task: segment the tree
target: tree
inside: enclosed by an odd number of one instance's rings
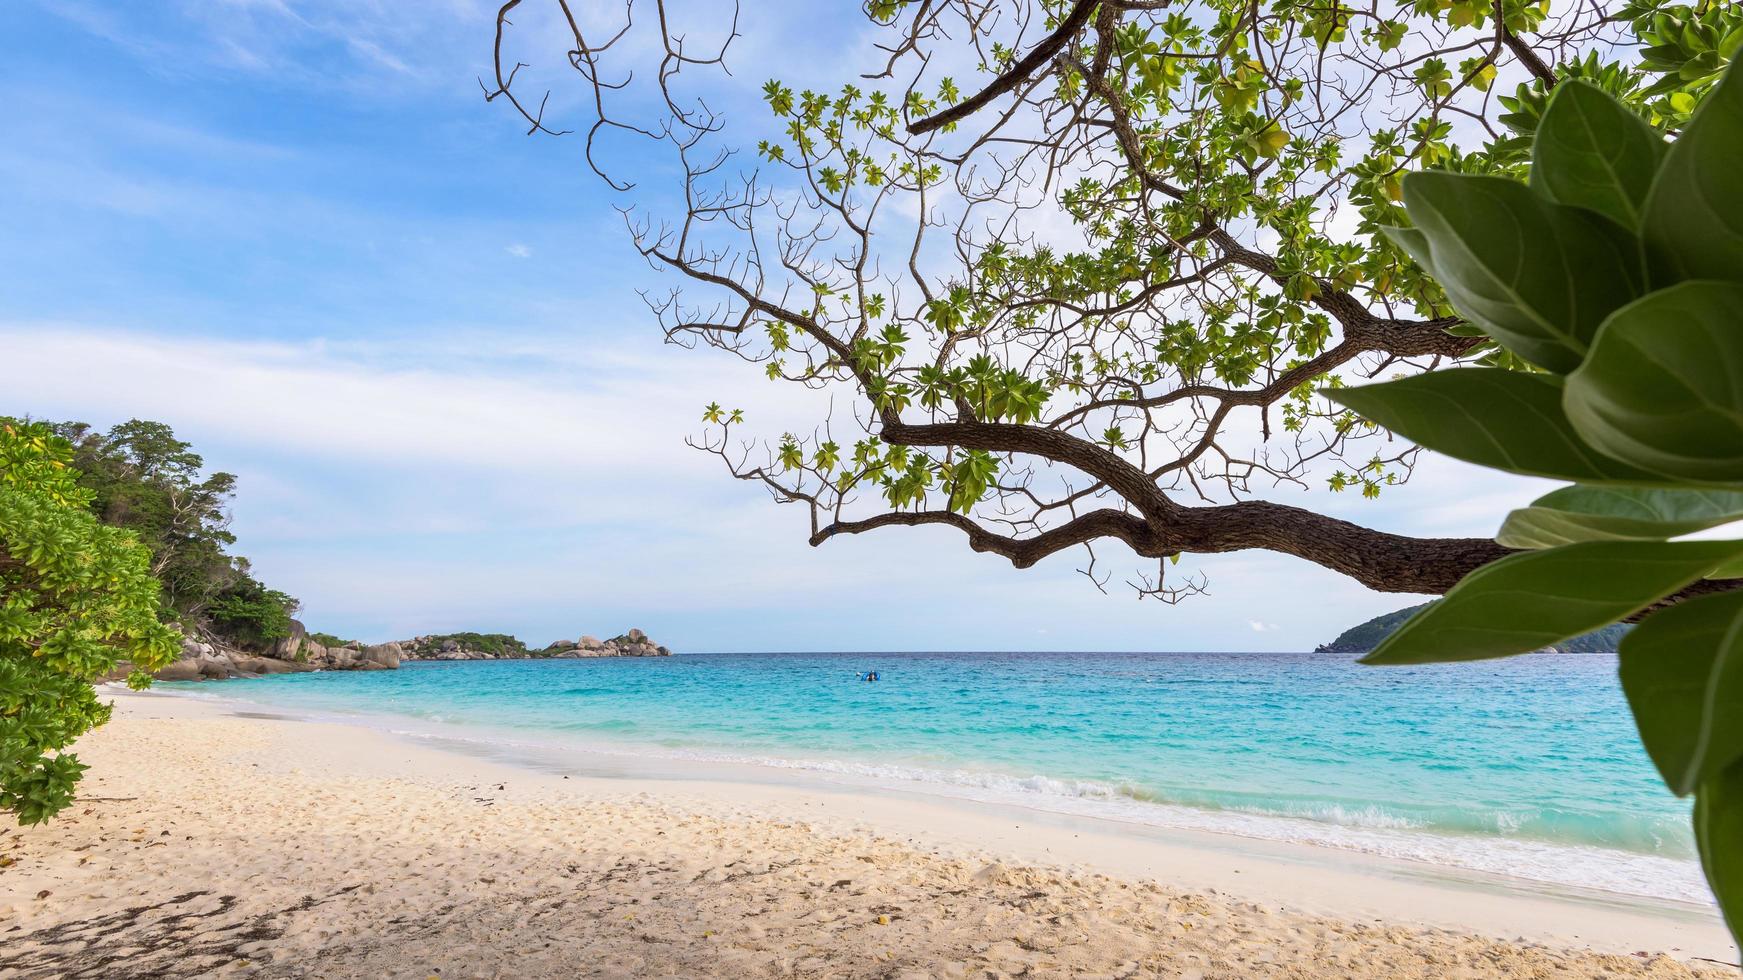
[[[214,629],[222,636],[248,649],[263,650],[275,641],[292,635],[292,617],[299,607],[296,599],[280,591],[269,589],[251,578],[245,578],[221,592],[206,613]]]
[[[1600,88],[1575,80],[1557,87],[1538,130],[1529,185],[1506,178],[1430,171],[1409,176],[1402,189],[1413,227],[1390,230],[1444,286],[1471,323],[1541,372],[1464,368],[1331,393],[1333,397],[1418,443],[1482,465],[1574,481],[1508,516],[1496,538],[1521,551],[1475,571],[1377,647],[1366,661],[1387,664],[1474,659],[1527,653],[1652,606],[1692,582],[1743,579],[1743,540],[1669,540],[1743,519],[1743,170],[1743,71],[1733,66],[1672,143]],[[1621,642],[1621,681],[1648,752],[1673,792],[1695,795],[1695,839],[1711,884],[1735,934],[1743,937],[1743,591],[1723,591],[1652,612]]]
[[[773,128],[728,130],[709,96],[737,21],[713,24],[722,44],[698,48],[698,30],[645,0],[620,32],[589,36],[566,0],[553,0],[595,115],[586,127],[586,157],[607,182],[633,196],[628,228],[639,252],[679,283],[646,298],[671,341],[716,346],[762,365],[769,378],[830,393],[837,407],[811,430],[742,442],[743,415],[711,404],[695,445],[722,458],[732,474],[810,511],[812,543],[891,526],[942,525],[1021,567],[1081,545],[1098,586],[1097,545],[1114,541],[1157,564],[1133,584],[1171,602],[1203,585],[1163,575],[1182,554],[1264,549],[1303,557],[1381,591],[1437,594],[1508,550],[1490,539],[1417,538],[1389,533],[1254,495],[1317,481],[1372,496],[1408,477],[1417,450],[1315,394],[1346,379],[1472,363],[1519,369],[1519,356],[1459,318],[1443,289],[1381,228],[1408,223],[1400,199],[1403,175],[1424,168],[1517,177],[1528,169],[1529,136],[1555,83],[1580,77],[1640,108],[1662,129],[1684,121],[1727,58],[1743,16],[1731,5],[1634,2],[1618,15],[1586,3],[1559,10],[1520,0],[1421,0],[1401,10],[1372,4],[1019,0],[867,3],[882,54],[864,75],[826,93],[766,83]],[[672,195],[642,194],[610,160],[614,137],[663,139],[682,168],[676,212],[661,211]],[[516,0],[500,8],[492,99],[507,100],[537,133],[564,133],[524,91],[537,70],[514,59]],[[661,54],[656,72],[616,63],[639,24]],[[761,164],[735,170],[734,147],[755,140]]]
[[[66,748],[79,736],[109,719],[110,706],[100,703],[91,683],[127,659],[134,665],[128,684],[139,689],[150,682],[150,673],[176,659],[180,635],[158,621],[159,586],[150,573],[150,552],[128,531],[103,525],[88,510],[92,493],[76,484],[71,445],[43,424],[0,420],[0,810],[14,813],[22,824],[38,823],[68,805],[84,767]]]
[[[74,443],[73,465],[79,472],[79,482],[93,492],[92,510],[106,523],[134,530],[152,551],[152,572],[164,584],[166,603],[179,618],[198,619],[207,605],[248,571],[224,552],[234,541],[226,509],[235,489],[236,477],[220,471],[202,478],[203,459],[165,423],[132,419],[99,434],[84,423],[61,423],[55,428]]]
[[[52,428],[73,443],[72,463],[80,485],[91,492],[91,509],[103,522],[133,531],[151,551],[151,574],[162,582],[165,614],[188,628],[253,649],[289,634],[289,620],[296,610],[296,600],[253,579],[247,559],[227,553],[236,540],[230,529],[228,506],[235,492],[236,476],[222,471],[203,475],[204,459],[166,423],[133,419],[99,433],[83,422],[56,423]]]
[[[855,413],[756,447],[732,441],[743,414],[709,404],[697,445],[812,516],[812,543],[886,526],[945,525],[1020,566],[1111,538],[1160,563],[1139,589],[1176,600],[1198,583],[1164,584],[1162,572],[1178,555],[1260,548],[1301,556],[1382,591],[1446,593],[1371,654],[1374,663],[1459,659],[1527,652],[1620,618],[1644,619],[1622,647],[1622,678],[1648,750],[1673,790],[1696,794],[1696,834],[1709,877],[1735,931],[1743,934],[1743,608],[1743,542],[1667,540],[1743,517],[1743,211],[1743,80],[1719,81],[1743,40],[1743,7],[1715,1],[1551,7],[1548,0],[1419,0],[1390,12],[1376,3],[1104,0],[870,0],[865,9],[882,35],[880,64],[835,92],[763,89],[779,128],[756,144],[767,169],[731,176],[723,117],[679,85],[724,62],[737,20],[703,51],[655,0],[657,122],[634,122],[633,76],[606,67],[631,27],[589,40],[566,0],[554,0],[574,41],[568,60],[592,90],[587,161],[619,190],[601,138],[627,132],[669,141],[682,167],[682,213],[667,220],[632,211],[630,233],[645,258],[710,295],[698,303],[675,287],[648,300],[672,341],[710,344],[765,364],[769,378],[851,395]],[[1510,516],[1496,540],[1395,536],[1251,494],[1316,478],[1372,496],[1408,477],[1417,448],[1389,442],[1392,432],[1471,462],[1574,482]],[[505,99],[538,133],[559,134],[507,55],[514,0],[498,12],[493,99]],[[1382,386],[1344,387],[1385,373],[1409,376]]]

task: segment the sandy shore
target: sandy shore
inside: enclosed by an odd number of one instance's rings
[[[222,704],[170,697],[122,696],[113,722],[78,746],[89,772],[80,803],[50,825],[0,834],[0,978],[242,976],[374,977],[1204,977],[1734,977],[1735,951],[1710,911],[1542,891],[1319,849],[1177,833],[1149,836],[1099,822],[934,799],[771,782],[698,778],[615,778],[534,770],[421,745],[363,728],[238,715]]]

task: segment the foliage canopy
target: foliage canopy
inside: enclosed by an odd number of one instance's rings
[[[53,424],[53,429],[73,444],[71,463],[81,486],[90,492],[90,508],[103,522],[133,531],[151,552],[151,572],[162,582],[165,616],[187,628],[243,648],[258,649],[290,634],[290,619],[297,609],[297,600],[254,579],[248,559],[229,553],[235,542],[227,509],[236,489],[236,476],[225,472],[204,473],[204,460],[164,422],[132,419],[101,432],[79,422]]]
[[[98,701],[92,682],[128,659],[135,666],[128,683],[137,688],[149,684],[150,672],[173,661],[179,649],[179,634],[159,621],[159,586],[150,573],[151,554],[131,532],[100,523],[88,510],[92,492],[77,485],[71,463],[73,447],[44,424],[0,420],[0,811],[13,812],[24,825],[41,821],[69,804],[83,767],[65,748],[85,732],[107,721],[111,709]]]
[[[1488,539],[1416,539],[1380,532],[1276,501],[1278,489],[1322,485],[1372,496],[1409,477],[1417,449],[1317,395],[1318,388],[1376,374],[1462,365],[1571,368],[1603,318],[1639,284],[1608,224],[1627,221],[1659,134],[1680,126],[1712,87],[1743,32],[1735,4],[1635,1],[1621,8],[1515,0],[1428,0],[1404,5],[1118,0],[962,0],[866,4],[876,52],[859,77],[804,88],[773,78],[762,88],[765,122],[728,121],[713,90],[737,23],[643,0],[620,27],[590,34],[567,0],[551,0],[596,114],[586,127],[586,159],[630,198],[629,231],[642,255],[677,282],[646,297],[672,341],[716,346],[760,365],[768,378],[832,396],[814,428],[746,437],[755,421],[715,402],[694,445],[720,456],[732,473],[810,511],[812,543],[889,526],[945,526],[1020,566],[1081,546],[1096,584],[1109,580],[1095,549],[1113,543],[1156,564],[1132,580],[1142,593],[1173,601],[1202,587],[1199,577],[1165,578],[1181,555],[1263,548],[1315,561],[1382,591],[1438,593],[1505,551]],[[1572,310],[1545,294],[1517,313],[1485,306],[1484,270],[1510,259],[1484,240],[1460,276],[1427,276],[1413,234],[1390,238],[1381,229],[1406,226],[1404,176],[1432,168],[1443,178],[1414,183],[1426,231],[1436,194],[1454,175],[1480,177],[1438,221],[1464,227],[1530,203],[1536,235],[1514,258],[1532,263],[1546,244],[1610,273]],[[1593,209],[1571,208],[1527,189],[1533,139],[1552,90],[1568,78],[1624,102],[1636,118],[1623,187]],[[538,132],[564,132],[525,91],[540,69],[514,60],[516,0],[500,9],[495,90]],[[681,166],[679,195],[643,192],[611,161],[616,140],[663,139]],[[635,30],[649,31],[659,70],[625,63]],[[1545,137],[1578,157],[1580,128],[1559,123]],[[1560,181],[1584,187],[1600,164],[1588,155]],[[1565,322],[1567,334],[1534,338],[1535,316]]]

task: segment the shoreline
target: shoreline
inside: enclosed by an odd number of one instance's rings
[[[769,784],[989,807],[1069,822],[1074,819],[1124,835],[1199,839],[1249,847],[1267,844],[1300,849],[1327,862],[1371,860],[1424,875],[1581,899],[1705,913],[1713,909],[1701,868],[1695,860],[1566,840],[1462,832],[1406,824],[1202,805],[1124,794],[1116,784],[1070,777],[1052,777],[1026,769],[965,769],[919,762],[857,760],[849,755],[674,747],[650,740],[616,740],[547,729],[526,729],[419,714],[319,705],[287,705],[272,697],[253,701],[242,687],[213,692],[186,687],[154,690],[150,695],[184,696],[220,704],[253,706],[278,718],[359,726],[434,747],[544,771],[623,778],[659,777],[682,781]]]
[[[77,747],[93,766],[72,816],[0,837],[18,863],[0,873],[0,930],[22,949],[71,956],[56,973],[18,972],[16,957],[0,952],[0,976],[72,975],[78,929],[127,894],[129,906],[230,880],[240,897],[250,888],[312,893],[322,880],[391,891],[436,888],[455,909],[495,910],[501,900],[483,867],[560,864],[561,852],[593,855],[605,876],[628,855],[675,866],[711,853],[723,860],[699,871],[682,907],[709,906],[710,942],[755,909],[727,888],[736,862],[772,867],[789,853],[797,880],[755,898],[759,906],[810,908],[835,895],[814,883],[893,873],[880,899],[897,917],[912,956],[978,962],[1003,940],[985,935],[986,950],[941,946],[961,912],[930,919],[914,911],[913,896],[945,905],[1011,896],[1011,881],[1046,882],[1019,893],[1074,895],[1062,908],[1123,909],[1105,925],[1151,956],[1206,956],[1248,948],[1253,976],[1288,961],[1303,976],[1365,975],[1326,949],[1328,943],[1374,961],[1375,976],[1444,976],[1454,963],[1534,964],[1539,976],[1591,976],[1597,953],[1615,975],[1680,976],[1737,959],[1723,927],[1709,910],[1598,893],[1582,894],[1333,849],[1198,832],[1137,828],[1104,820],[892,790],[875,792],[818,781],[743,778],[744,773],[656,772],[570,771],[441,747],[362,726],[298,720],[213,699],[144,694],[117,696],[116,720]],[[315,946],[274,953],[304,918],[320,934],[321,914],[278,911],[271,921],[290,923],[265,951],[241,950],[241,975],[277,975],[281,962],[328,962]],[[766,933],[733,940],[749,959],[743,969],[685,959],[641,959],[642,967],[777,975],[782,952]],[[656,936],[681,927],[668,894],[616,896]],[[172,855],[177,845],[152,835],[208,840],[193,861],[146,870],[145,856]],[[1198,908],[1216,927],[1168,932],[1184,907]],[[606,919],[563,926],[616,949]],[[376,972],[399,945],[384,935],[358,973]],[[511,819],[530,839],[499,838],[474,823]],[[337,826],[325,827],[323,807],[349,793],[356,797]],[[179,794],[217,800],[242,818],[238,827]],[[107,874],[78,859],[130,848]],[[1101,946],[1054,957],[1089,972]],[[384,862],[410,877],[388,883],[358,874]],[[259,825],[276,812],[314,839]],[[1463,976],[1506,976],[1513,969],[1460,966]],[[603,818],[619,829],[576,840],[575,827],[598,827]],[[795,921],[781,934],[803,946],[810,925]],[[398,913],[343,893],[387,922]],[[468,975],[477,963],[451,961],[443,976]],[[474,939],[469,956],[508,955]],[[820,946],[822,961],[796,972],[824,972],[834,954]],[[1048,959],[1019,945],[1005,959]],[[875,849],[873,868],[846,853]],[[354,975],[346,959],[323,975]],[[128,756],[169,753],[129,768]]]

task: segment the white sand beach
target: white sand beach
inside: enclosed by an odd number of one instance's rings
[[[362,727],[237,714],[237,705],[169,696],[121,694],[113,721],[78,744],[89,771],[78,804],[50,824],[0,833],[0,978],[245,976],[413,978],[634,977],[1654,977],[1736,977],[1736,951],[1708,909],[1543,889],[1319,848],[1139,828],[916,795],[860,793],[829,786],[705,777],[615,778],[543,772],[431,747]]]

